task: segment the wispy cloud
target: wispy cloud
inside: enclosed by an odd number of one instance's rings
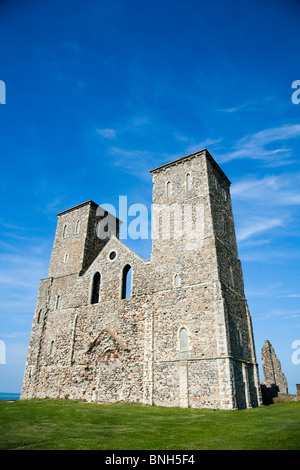
[[[242,241],[247,239],[252,236],[269,230],[277,227],[284,226],[285,224],[283,220],[279,218],[273,218],[266,220],[264,218],[260,220],[254,220],[248,225],[240,230],[237,236],[237,241]]]
[[[25,323],[27,318],[31,318],[33,314],[35,306],[37,291],[40,279],[46,277],[49,263],[49,253],[43,241],[40,245],[38,239],[31,238],[31,242],[27,241],[26,246],[15,246],[12,250],[8,245],[5,253],[0,253],[0,295],[2,300],[0,308],[1,319],[9,318],[18,311],[18,323]]]
[[[101,129],[97,129],[96,132],[97,134],[106,139],[115,139],[117,135],[117,133],[115,129],[111,128],[105,128]]]
[[[219,139],[206,139],[199,142],[195,142],[190,145],[187,148],[186,146],[185,153],[187,154],[192,153],[205,148],[210,148],[217,144],[219,144],[222,140],[222,138],[217,138]]]
[[[279,317],[283,319],[289,319],[296,318],[300,317],[300,309],[287,310],[283,309],[273,309],[271,312],[265,315],[265,318]]]
[[[299,189],[300,185],[300,173],[289,174],[287,173],[280,175],[269,175],[262,178],[258,178],[253,176],[249,176],[242,180],[232,184],[231,191],[232,196],[236,200],[242,199],[245,200],[262,202],[267,204],[269,208],[275,205],[282,205],[291,206],[300,205],[300,193]]]
[[[227,113],[235,113],[243,110],[249,108],[253,107],[254,104],[256,104],[258,103],[253,101],[250,103],[246,103],[239,105],[235,107],[224,108],[220,108],[216,111]]]
[[[289,256],[285,249],[280,252],[272,247],[272,243],[277,236],[287,236],[290,240],[293,236],[297,236],[298,227],[297,223],[298,217],[297,212],[300,205],[300,174],[284,173],[280,175],[269,175],[262,177],[256,177],[252,175],[247,176],[243,179],[232,184],[231,192],[233,204],[236,210],[236,229],[237,239],[243,251],[243,260],[267,261],[270,256],[270,251],[272,251],[272,260],[279,260]],[[244,250],[248,247],[248,253]],[[299,255],[294,253],[295,257]]]
[[[227,107],[221,108],[217,108],[216,110],[217,112],[230,113],[228,114],[244,111],[252,111],[261,110],[263,104],[267,104],[271,101],[273,101],[276,99],[277,104],[278,102],[278,97],[267,95],[268,96],[261,97],[258,99],[249,100],[243,103],[240,103],[236,106]]]
[[[111,163],[115,166],[121,168],[124,172],[132,174],[139,177],[143,179],[149,179],[149,168],[150,170],[154,164],[155,167],[156,161],[154,152],[139,150],[129,150],[119,147],[113,146],[108,150],[108,154],[111,158]]]
[[[221,154],[218,157],[219,161],[224,163],[236,159],[246,159],[263,160],[266,166],[274,167],[293,162],[292,150],[286,146],[286,142],[300,137],[300,124],[288,124],[277,127],[268,128],[253,134],[248,135],[242,138],[232,147],[231,151]]]
[[[84,48],[76,41],[64,41],[62,44],[62,48],[66,51],[71,54],[78,54],[80,55],[84,53]]]
[[[279,295],[276,297],[281,298],[300,298],[300,294],[288,294],[284,295]]]

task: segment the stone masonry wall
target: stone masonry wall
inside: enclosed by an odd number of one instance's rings
[[[241,263],[238,259],[229,188],[230,182],[205,149],[151,171],[153,178],[153,199],[156,221],[154,227],[151,259],[145,261],[133,252],[118,239],[118,230],[106,240],[97,239],[96,227],[99,221],[96,204],[90,201],[58,214],[58,224],[47,279],[41,281],[28,351],[21,398],[42,397],[66,397],[91,401],[112,402],[119,400],[134,401],[165,406],[200,407],[231,409],[260,405],[261,401],[251,319],[245,298]],[[130,298],[122,298],[123,269],[127,265],[131,266],[132,278]],[[93,295],[95,274],[100,280],[99,296],[95,304]],[[187,207],[189,217],[184,217]]]

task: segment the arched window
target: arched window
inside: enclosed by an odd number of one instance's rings
[[[40,320],[42,309],[39,309],[37,316],[37,323],[41,322],[40,321]]]
[[[171,183],[169,182],[167,182],[167,197],[170,197],[171,195]]]
[[[191,190],[191,175],[188,173],[186,176],[186,190],[189,191]]]
[[[180,278],[178,274],[175,274],[174,279],[174,283],[175,287],[180,287]]]
[[[234,287],[234,278],[233,269],[231,265],[229,267],[230,275],[230,279],[231,287]]]
[[[67,225],[64,225],[63,230],[63,238],[66,238],[67,234]]]
[[[59,295],[57,295],[56,300],[56,309],[59,309],[61,304],[61,296]]]
[[[77,234],[80,232],[81,225],[81,221],[79,220],[78,219],[75,225],[75,229],[74,233]]]
[[[94,275],[93,279],[92,288],[91,300],[91,304],[95,304],[99,302],[100,293],[100,289],[101,277],[99,272],[96,272]]]
[[[237,335],[238,345],[241,347],[243,347],[243,343],[242,336],[241,332],[239,328],[237,328]]]
[[[49,350],[50,356],[52,356],[54,355],[54,348],[55,344],[54,340],[52,340],[50,346],[50,352]]]
[[[122,276],[121,295],[122,300],[123,299],[130,298],[131,296],[131,290],[132,274],[132,270],[130,265],[126,265],[123,269]]]
[[[180,351],[187,351],[188,349],[188,333],[186,328],[182,328],[180,331]]]
[[[228,233],[228,228],[226,218],[224,215],[223,222],[223,227],[224,233]]]
[[[238,326],[237,331],[237,347],[238,355],[240,359],[244,359],[243,341],[241,332]]]

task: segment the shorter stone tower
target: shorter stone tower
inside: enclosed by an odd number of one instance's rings
[[[230,182],[208,151],[204,149],[154,169],[150,172],[153,178],[152,251],[150,260],[144,260],[126,246],[118,237],[121,222],[91,200],[58,214],[58,221],[47,280],[41,280],[28,351],[21,398],[42,397],[66,397],[91,401],[112,402],[119,400],[139,402],[164,406],[199,407],[229,409],[252,407],[262,404],[250,313],[245,299],[242,269],[238,256],[230,194]]]

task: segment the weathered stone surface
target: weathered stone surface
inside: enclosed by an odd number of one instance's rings
[[[150,260],[143,260],[118,239],[118,231],[108,240],[98,240],[96,228],[101,219],[97,214],[97,205],[90,201],[58,214],[58,224],[47,279],[41,280],[28,351],[21,398],[42,397],[55,397],[112,402],[118,400],[134,401],[165,406],[200,407],[230,409],[256,406],[262,403],[250,314],[245,299],[241,264],[238,258],[228,179],[207,151],[203,150],[151,171],[153,179],[153,202],[158,212],[153,234],[153,247]],[[122,298],[122,272],[128,264],[132,269],[131,298]],[[98,271],[100,275],[100,294],[92,295],[94,276]],[[178,221],[178,214],[188,208],[192,217]],[[191,238],[191,231],[200,218],[201,223]],[[185,339],[181,341],[181,329],[185,329]],[[169,225],[171,231],[168,237],[165,232]]]
[[[262,385],[263,396],[266,401],[270,401],[273,397],[277,397],[278,393],[287,394],[288,392],[288,387],[286,378],[281,368],[281,364],[275,353],[274,349],[269,340],[265,340],[261,353],[262,365],[265,378],[261,385]]]

